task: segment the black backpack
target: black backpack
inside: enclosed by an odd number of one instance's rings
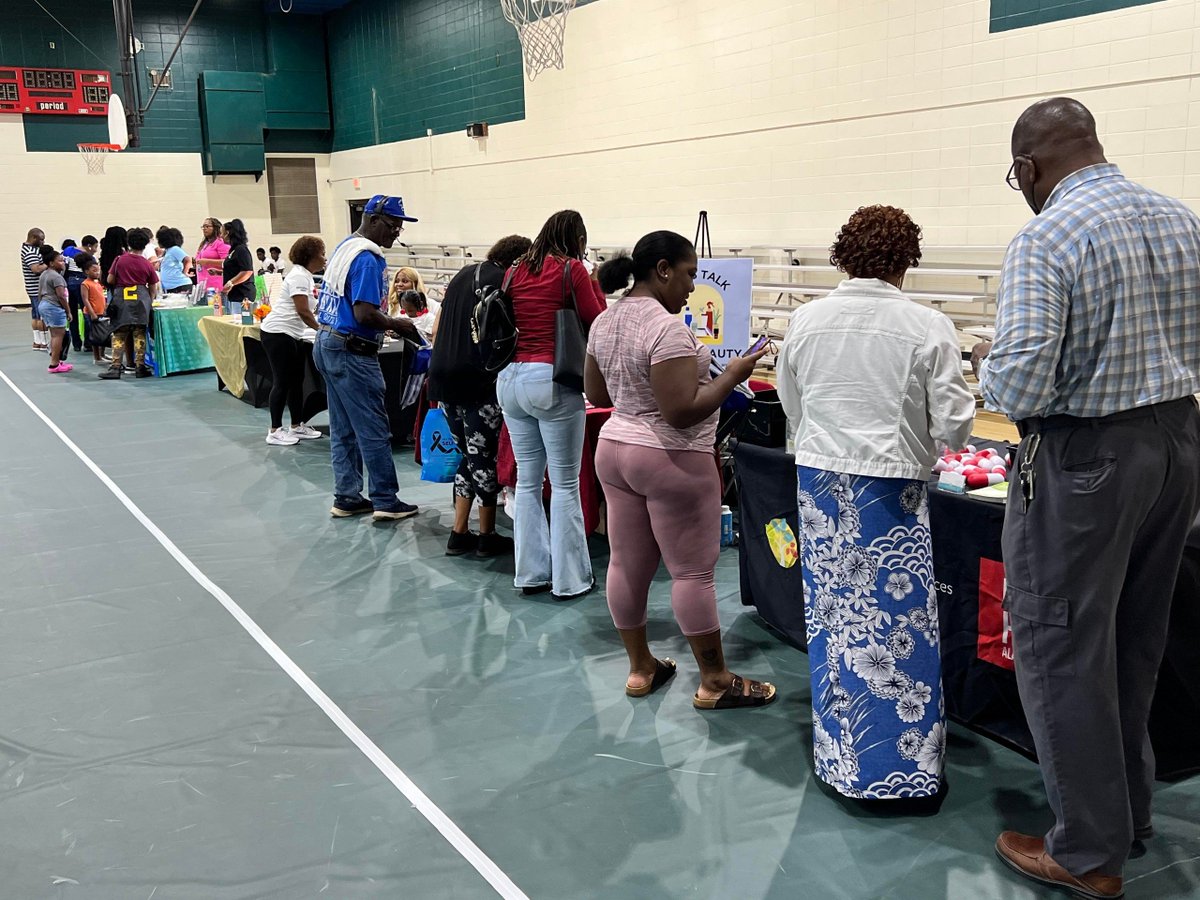
[[[474,276],[474,289],[477,300],[471,315],[471,337],[479,352],[479,358],[485,370],[493,374],[507,366],[515,354],[519,333],[516,324],[509,288],[516,271],[516,265],[509,268],[500,287],[492,285],[481,285],[480,278],[482,264],[478,264]]]

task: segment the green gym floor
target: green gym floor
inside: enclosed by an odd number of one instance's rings
[[[1040,832],[1049,817],[1036,767],[1006,749],[952,725],[948,764],[950,792],[939,814],[922,818],[871,815],[831,797],[812,777],[807,659],[771,634],[738,599],[736,549],[722,552],[717,585],[731,668],[778,684],[782,699],[768,709],[701,714],[689,705],[696,670],[671,616],[662,575],[650,601],[655,649],[681,660],[681,674],[663,692],[639,701],[624,696],[625,660],[601,591],[569,604],[519,596],[511,587],[511,560],[484,562],[442,556],[450,518],[448,487],[423,484],[410,456],[397,457],[404,498],[422,505],[419,518],[386,527],[362,519],[332,520],[327,440],[274,449],[264,443],[268,415],[217,391],[213,373],[105,383],[82,353],[70,375],[48,376],[43,355],[31,352],[27,313],[0,314],[0,801],[0,895],[8,900],[226,898],[656,898],[1029,898],[1048,895],[1016,880],[992,856],[993,839],[1004,826]],[[1157,837],[1127,871],[1130,898],[1200,897],[1200,779],[1157,788]],[[599,539],[592,548],[601,589],[607,552]]]

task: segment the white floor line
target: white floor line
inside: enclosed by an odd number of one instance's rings
[[[317,705],[327,716],[436,829],[473,868],[506,900],[528,900],[527,895],[440,809],[411,780],[261,628],[230,596],[203,573],[140,509],[101,468],[92,461],[1,369],[0,377],[18,397],[108,489],[195,581],[225,608],[276,663]]]

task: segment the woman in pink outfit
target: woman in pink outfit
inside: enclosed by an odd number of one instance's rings
[[[677,672],[674,660],[654,657],[647,643],[647,601],[651,584],[661,560],[672,577],[671,606],[700,669],[700,683],[691,702],[698,709],[708,710],[764,706],[776,698],[774,685],[737,676],[726,667],[718,617],[714,570],[720,550],[721,486],[714,449],[719,409],[737,385],[748,378],[767,348],[730,360],[716,379],[710,376],[711,354],[679,316],[694,288],[698,262],[693,244],[675,232],[657,231],[643,237],[630,255],[619,255],[601,266],[598,283],[606,294],[628,289],[623,297],[594,320],[585,365],[585,391],[591,403],[615,408],[599,437],[595,466],[608,504],[609,563],[607,595],[610,612],[629,657],[628,696],[643,697],[667,682]]]
[[[219,293],[223,284],[223,262],[231,247],[221,238],[222,223],[218,220],[210,217],[204,221],[202,227],[203,241],[194,255],[196,282],[206,290],[212,288]]]

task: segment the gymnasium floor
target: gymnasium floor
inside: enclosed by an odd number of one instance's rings
[[[1038,772],[1027,760],[952,725],[949,755],[950,793],[939,815],[921,818],[868,815],[835,799],[812,779],[806,657],[773,637],[737,599],[736,550],[722,553],[718,590],[732,668],[777,682],[783,699],[766,710],[701,715],[689,706],[695,668],[670,616],[664,580],[656,584],[650,621],[656,648],[681,660],[681,676],[657,696],[635,701],[623,696],[625,662],[601,593],[568,604],[519,597],[510,587],[511,563],[445,559],[448,488],[422,484],[410,459],[398,460],[404,496],[424,507],[418,519],[392,526],[331,519],[327,441],[270,449],[263,442],[268,415],[216,391],[212,373],[104,383],[86,359],[68,376],[44,375],[45,357],[31,353],[25,312],[0,316],[0,678],[0,895],[6,898],[469,898],[497,896],[545,898],[1010,898],[1043,897],[1002,870],[990,848],[1002,826],[1039,830],[1047,816]],[[1200,897],[1200,780],[1158,787],[1158,836],[1128,870],[1130,898]],[[140,519],[17,394],[15,385],[140,510]],[[593,546],[601,585],[605,561],[602,541]]]

